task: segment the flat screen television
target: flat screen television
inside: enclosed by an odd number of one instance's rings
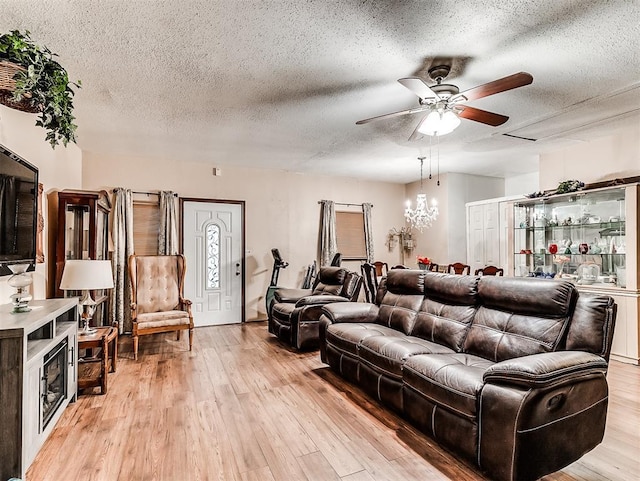
[[[12,274],[7,265],[29,263],[29,271],[35,268],[36,249],[38,182],[38,169],[27,161],[0,144],[0,275],[7,275]]]

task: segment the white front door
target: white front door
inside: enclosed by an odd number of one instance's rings
[[[192,311],[195,327],[202,326],[237,323],[243,321],[243,282],[244,278],[243,267],[243,206],[238,203],[183,201],[183,249],[187,264],[185,284],[185,298],[192,300]]]

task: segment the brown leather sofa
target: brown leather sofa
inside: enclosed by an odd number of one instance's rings
[[[373,397],[392,408],[446,447],[475,464],[492,479],[498,481],[533,480],[560,469],[573,462],[600,443],[604,435],[608,398],[606,375],[617,307],[610,296],[594,296],[581,293],[569,282],[543,279],[463,276],[412,270],[393,270],[388,273],[383,294],[379,293],[379,304],[346,303],[324,306],[320,323],[320,347],[322,360],[347,379],[357,384]]]
[[[330,303],[356,301],[359,294],[362,282],[361,276],[344,268],[330,266],[320,268],[319,272],[312,289],[277,289],[274,293],[274,298],[269,309],[268,318],[268,331],[299,350],[314,349],[318,347],[318,325],[322,306]]]

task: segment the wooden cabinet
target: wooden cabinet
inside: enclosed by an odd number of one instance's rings
[[[77,337],[78,319],[76,299],[53,299],[30,302],[31,311],[17,314],[11,313],[12,304],[0,305],[0,481],[14,477],[23,479],[28,468],[69,402],[76,397],[77,383]]]
[[[109,260],[109,216],[111,209],[111,204],[107,191],[88,191],[64,190],[57,193],[57,229],[54,297],[61,297],[81,296],[81,292],[73,291],[63,291],[59,289],[60,283],[66,260],[86,259],[103,260]],[[108,317],[109,290],[92,291],[92,296],[97,304],[92,324],[100,326],[109,324]]]

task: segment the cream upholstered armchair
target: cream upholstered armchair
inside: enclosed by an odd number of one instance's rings
[[[185,259],[183,255],[170,255],[144,256],[132,255],[129,259],[129,269],[131,285],[131,307],[133,327],[133,338],[134,358],[138,359],[138,336],[156,333],[176,331],[178,341],[182,330],[189,330],[189,351],[192,347],[194,325],[191,310],[191,301],[184,299],[183,294],[185,274]]]

